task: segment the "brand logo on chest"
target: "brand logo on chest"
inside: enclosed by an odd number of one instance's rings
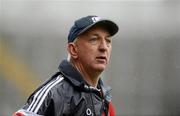
[[[86,115],[89,116],[93,116],[93,114],[90,108],[87,108],[86,111]]]

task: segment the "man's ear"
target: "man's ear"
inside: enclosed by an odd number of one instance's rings
[[[78,52],[77,47],[75,43],[68,43],[67,49],[69,53],[73,59],[77,59],[78,57]]]

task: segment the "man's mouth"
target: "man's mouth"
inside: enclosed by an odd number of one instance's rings
[[[97,60],[102,62],[106,62],[107,60],[108,59],[104,56],[100,56],[96,57]]]

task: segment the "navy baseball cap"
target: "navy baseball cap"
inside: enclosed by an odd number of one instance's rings
[[[92,15],[94,16],[89,16],[83,17],[75,21],[73,26],[71,27],[68,37],[68,43],[73,42],[77,37],[78,36],[92,27],[98,24],[98,25],[102,25],[105,29],[106,28],[108,32],[109,32],[111,36],[115,35],[118,31],[119,29],[117,24],[112,21],[108,19],[106,19],[96,16]]]

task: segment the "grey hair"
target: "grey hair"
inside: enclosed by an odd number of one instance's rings
[[[68,51],[67,60],[68,61],[70,61],[71,57],[70,53]],[[77,39],[76,37],[75,40],[71,43],[76,43]]]
[[[67,57],[67,61],[70,61],[71,57],[70,53],[68,53]]]

